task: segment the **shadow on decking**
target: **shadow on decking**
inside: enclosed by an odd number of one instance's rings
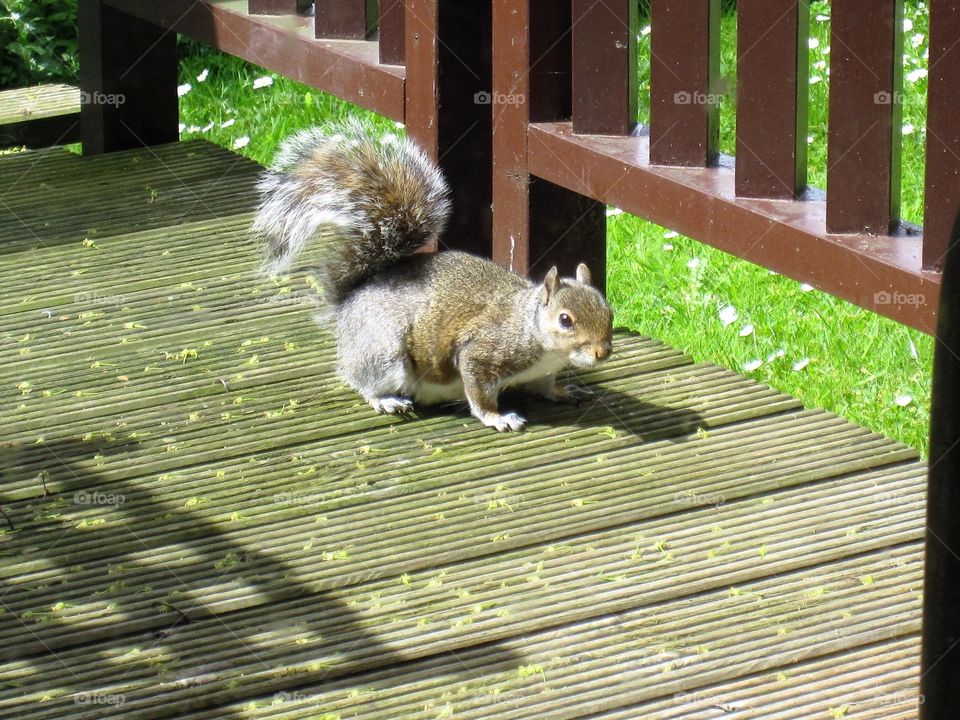
[[[297,580],[297,569],[281,559],[232,537],[187,506],[171,504],[141,482],[102,478],[78,462],[97,455],[116,456],[137,448],[137,442],[70,439],[56,442],[0,448],[3,484],[35,478],[38,496],[47,484],[61,490],[46,497],[3,503],[16,530],[10,537],[29,558],[56,557],[61,565],[39,573],[70,579],[70,587],[58,594],[8,578],[0,582],[0,601],[11,607],[5,618],[39,617],[38,623],[29,627],[21,620],[7,623],[6,635],[20,636],[20,641],[0,645],[0,659],[26,661],[50,690],[66,691],[78,703],[97,697],[108,703],[112,693],[124,696],[123,709],[128,711],[159,699],[185,710],[199,701],[189,688],[208,688],[219,695],[216,705],[255,695],[270,696],[365,671],[399,665],[411,658],[397,656],[360,622],[354,612],[328,592]],[[579,408],[569,408],[578,427],[604,427],[614,425],[640,441],[684,439],[704,422],[698,413],[653,405],[621,392],[603,389],[595,400]],[[63,556],[51,552],[65,533],[79,533],[73,521],[37,529],[34,536],[20,541],[34,523],[64,504],[81,505],[84,492],[89,497],[101,492],[124,499],[113,510],[120,516],[114,542],[106,550],[88,545],[88,553]],[[88,685],[71,669],[70,656],[82,651],[85,668],[91,667],[91,653],[103,664],[111,663],[111,650],[143,646],[163,661],[150,668],[112,678],[111,689]],[[38,604],[53,597],[68,607],[108,601],[119,586],[112,622],[103,622],[106,613],[77,624],[56,617],[57,612],[37,613]],[[521,410],[534,422],[549,424],[556,415],[560,424],[564,414],[548,403],[511,392],[504,397],[504,408]],[[235,696],[229,692],[232,664],[239,657],[253,658],[265,677]],[[217,608],[203,590],[228,584],[245,585],[254,591],[242,607]],[[517,668],[523,659],[495,643],[483,645],[486,664]],[[257,633],[289,633],[291,642],[280,652],[259,642]],[[147,580],[166,575],[179,585],[178,593],[152,591]],[[123,576],[141,572],[144,585],[136,595],[123,591]],[[142,560],[179,546],[184,548],[169,566]],[[464,408],[421,408],[423,416],[467,415]],[[212,659],[197,654],[196,641],[206,638],[217,651]],[[296,637],[317,637],[326,641],[297,647]],[[302,670],[320,659],[322,669]],[[186,566],[176,561],[185,554],[190,559]],[[125,693],[124,682],[133,684],[134,690]],[[34,576],[25,582],[47,583]],[[214,572],[195,573],[206,566]],[[151,693],[150,684],[163,684]]]
[[[292,644],[283,656],[281,668],[262,659],[260,667],[271,681],[256,689],[266,694],[294,690],[300,683],[281,669],[325,654],[332,658],[330,672],[304,673],[304,684],[403,662],[358,623],[352,611],[340,602],[297,581],[294,567],[256,548],[230,539],[218,527],[185,508],[167,503],[140,484],[123,481],[103,481],[95,474],[76,466],[75,459],[95,454],[118,454],[129,447],[120,442],[107,444],[78,441],[68,441],[4,449],[2,468],[18,467],[65,488],[59,498],[106,492],[126,500],[115,507],[124,517],[124,526],[144,552],[161,552],[172,539],[162,534],[154,544],[135,530],[166,517],[203,541],[189,544],[198,564],[221,569],[213,583],[243,582],[255,589],[257,605],[214,615],[203,597],[182,580],[182,596],[173,602],[159,595],[149,598],[148,608],[117,603],[116,612],[128,626],[115,631],[108,625],[80,628],[50,617],[33,628],[18,620],[29,636],[25,642],[0,646],[0,660],[26,660],[39,676],[47,679],[48,690],[62,689],[75,696],[73,701],[106,711],[113,708],[111,693],[123,694],[122,683],[137,679],[121,676],[112,679],[118,690],[84,687],[83,678],[72,673],[69,658],[61,657],[91,641],[122,640],[127,647],[143,645],[161,649],[171,658],[180,657],[189,641],[196,641],[194,626],[205,625],[202,635],[215,635],[218,660],[202,664],[188,663],[185,672],[177,673],[172,664],[155,679],[167,685],[167,694],[123,698],[117,711],[131,710],[138,701],[173,700],[187,688],[207,686],[218,692],[229,687],[232,659],[271,653],[250,636],[252,618],[260,617],[260,629],[295,628],[295,636],[335,637],[335,641],[319,650],[315,642],[305,651]],[[68,606],[83,603],[119,580],[113,570],[141,566],[140,560],[128,553],[113,554],[109,553],[89,575],[84,588],[56,596]],[[0,582],[0,603],[12,606],[7,618],[20,615],[29,603],[31,589],[9,578]],[[491,644],[485,649],[492,661],[519,666],[522,659]],[[63,529],[43,532],[42,549],[53,550]],[[97,658],[106,665],[112,659],[105,652]],[[78,572],[73,562],[61,572]],[[85,664],[90,664],[91,651],[84,649]],[[223,558],[233,558],[232,564],[222,566]],[[167,570],[179,583],[178,571]],[[18,528],[14,536],[31,531]],[[6,520],[16,524],[14,512]]]

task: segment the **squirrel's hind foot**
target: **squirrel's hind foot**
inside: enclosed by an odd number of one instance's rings
[[[411,399],[397,396],[385,396],[369,398],[368,402],[378,414],[385,414],[405,415],[413,413],[413,403]]]
[[[561,388],[556,388],[550,398],[555,402],[569,404],[579,407],[585,403],[597,400],[598,396],[596,392],[586,387],[571,384]]]

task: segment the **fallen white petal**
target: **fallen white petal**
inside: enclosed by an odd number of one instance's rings
[[[679,233],[676,232],[671,230],[672,231],[667,231],[663,236],[664,239],[670,239],[675,238],[679,236]]]
[[[792,366],[793,371],[798,372],[804,369],[809,363],[809,358],[802,358],[794,363]]]
[[[719,317],[723,326],[726,327],[728,326],[737,320],[739,316],[736,308],[731,305],[726,305],[719,310]]]
[[[614,207],[608,207],[606,210],[606,217],[610,217],[619,215],[623,213],[622,209]]]
[[[818,75],[813,75],[815,76],[810,77],[809,82],[810,85],[814,85],[819,83],[821,82],[823,78],[822,77]]]
[[[810,37],[808,40],[808,48],[813,49],[819,47],[819,39],[815,37]]]
[[[758,359],[754,359],[749,361],[743,365],[743,370],[746,372],[751,372],[757,369],[762,365],[762,361]]]
[[[918,359],[918,352],[916,347],[913,341],[909,339],[909,348],[911,356],[915,359]]]
[[[813,286],[807,283],[803,283],[800,285],[800,289],[804,292],[808,292],[813,290],[814,288]]]
[[[209,70],[208,69],[204,69],[196,78],[197,82],[204,82],[207,78],[209,74]]]
[[[904,18],[903,23],[903,32],[911,32],[914,26],[913,21],[909,18]]]
[[[663,250],[666,251],[671,251],[675,248],[674,247],[671,243],[664,243],[663,246]]]
[[[752,335],[754,331],[754,327],[752,324],[748,324],[743,326],[739,332],[739,337],[746,337]]]
[[[894,399],[897,406],[904,407],[911,403],[913,399],[911,395],[907,394],[901,394]]]
[[[915,125],[907,123],[902,126],[902,135],[912,135],[915,130]]]
[[[177,93],[179,97],[186,95],[193,87],[188,83],[177,86]]]
[[[907,73],[906,77],[907,81],[913,83],[922,78],[927,77],[928,71],[924,68],[918,68]]]
[[[255,79],[253,83],[253,88],[258,89],[272,85],[274,81],[271,76],[266,76]]]
[[[236,120],[235,118],[231,118],[226,121],[222,123],[221,123],[220,127],[224,129],[230,127],[235,124]]]
[[[233,148],[236,149],[242,148],[249,144],[250,140],[249,136],[243,136],[236,139],[233,144]]]

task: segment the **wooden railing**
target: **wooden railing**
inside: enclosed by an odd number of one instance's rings
[[[608,203],[937,336],[924,642],[923,718],[951,718],[960,703],[960,620],[960,520],[960,449],[960,259],[954,246],[960,233],[960,14],[960,0],[928,0],[931,14],[924,229],[899,221],[902,0],[833,0],[827,193],[807,187],[807,38],[810,8],[806,0],[738,0],[738,96],[735,163],[718,152],[718,81],[720,0],[652,0],[650,123],[637,127],[637,0],[493,0],[486,2],[415,0],[325,0],[311,18],[298,0],[125,0],[80,0],[82,90],[127,95],[123,106],[84,106],[84,152],[98,152],[177,140],[175,30],[406,124],[407,130],[440,163],[454,187],[454,218],[443,244],[484,254],[521,273],[538,274],[555,262],[568,272],[583,259],[603,281],[605,260],[604,205]]]

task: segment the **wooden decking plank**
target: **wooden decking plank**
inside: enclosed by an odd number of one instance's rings
[[[18,253],[70,243],[78,243],[149,228],[163,228],[189,220],[212,219],[250,212],[256,205],[253,186],[261,166],[225,150],[215,149],[205,143],[193,142],[153,149],[116,153],[97,163],[84,162],[84,158],[64,158],[62,153],[40,152],[25,167],[5,173],[6,182],[0,182],[0,197],[4,198],[5,212],[0,221],[0,254]],[[58,205],[52,210],[47,199],[56,194]],[[78,184],[75,178],[82,171],[84,181]],[[25,261],[30,257],[28,252],[19,259]]]
[[[921,537],[918,521],[922,516],[922,469],[915,466],[892,472],[870,473],[729,503],[715,508],[701,505],[688,512],[573,538],[561,544],[544,544],[486,559],[419,571],[399,581],[396,577],[317,597],[317,606],[350,608],[351,622],[372,630],[395,651],[419,655],[442,639],[459,646],[527,633],[537,628],[588,619],[596,602],[612,613],[640,605],[648,606],[769,575],[825,564],[849,554],[864,553]],[[61,659],[88,679],[100,675],[102,684],[119,672],[150,681],[162,657],[177,658],[178,667],[228,668],[239,675],[257,674],[260,662],[272,668],[289,652],[279,638],[295,639],[304,599],[274,603],[266,630],[261,610],[241,611],[219,621],[199,619],[182,628],[159,648],[149,648],[144,656],[122,656],[130,641],[107,640],[103,653],[113,658],[109,669],[88,660],[91,647],[57,651]],[[337,626],[344,618],[321,616],[312,621],[308,635],[325,639],[324,645],[352,642]],[[225,631],[219,622],[227,622],[232,637],[247,638],[256,651],[229,642],[226,656],[213,649]],[[10,682],[27,671],[29,660],[0,667],[0,682]],[[907,509],[897,526],[882,521],[892,505]],[[824,512],[819,502],[824,495],[836,499],[829,512]],[[324,670],[332,674],[349,671],[349,666],[336,670],[325,663]],[[303,648],[304,663],[313,658],[310,648]],[[108,683],[111,692],[129,692]]]
[[[208,397],[176,404],[171,408],[161,404],[151,430],[138,426],[142,419],[104,415],[85,418],[71,431],[87,441],[74,443],[71,454],[81,461],[78,466],[96,470],[106,481],[113,467],[132,457],[147,456],[157,448],[144,442],[150,437],[178,437],[186,454],[166,459],[156,468],[136,467],[134,474],[198,463],[186,452],[199,443],[218,442],[210,430],[261,438],[260,450],[293,444],[275,435],[296,431],[297,417],[313,422],[313,433],[299,439],[303,443],[341,434],[340,425],[352,422],[383,428],[405,423],[399,418],[376,417],[358,396],[327,374],[295,390],[271,382],[245,387],[236,374],[212,374],[207,375],[207,383],[220,391]],[[542,423],[563,426],[581,417],[585,426],[620,424],[621,415],[643,430],[643,423],[656,414],[686,418],[689,432],[696,430],[698,408],[708,409],[713,397],[696,397],[696,391],[739,384],[742,394],[728,402],[722,394],[717,400],[725,404],[713,413],[727,416],[740,410],[752,416],[769,413],[772,407],[797,407],[793,401],[776,404],[777,393],[727,372],[716,373],[702,368],[678,376],[652,375],[646,383],[641,373],[626,383],[612,383],[599,400],[594,411],[539,402],[536,407]],[[9,498],[37,495],[33,475],[49,463],[42,453],[32,452],[26,465],[11,455],[17,448],[11,444],[7,454]],[[34,446],[41,437],[50,442],[59,435],[70,436],[71,428],[59,431],[54,421],[47,430],[37,430],[34,425],[20,426],[22,434],[15,434],[17,412],[11,413],[11,439],[23,446]],[[686,363],[684,357],[669,353],[661,354],[655,350],[646,371],[650,373]],[[130,444],[127,455],[116,463],[105,460],[94,465],[81,462],[105,449],[109,456],[112,442],[114,450]],[[24,409],[38,405],[57,412],[57,396],[42,397],[43,386],[19,392],[39,395]],[[446,416],[446,422],[459,427],[465,422],[463,413],[439,410],[430,414]],[[691,409],[649,406],[660,400],[695,405]],[[109,365],[97,370],[112,379],[123,370]],[[225,392],[217,377],[237,383],[237,392]],[[321,357],[313,360],[319,369],[332,367],[332,356],[328,363]],[[238,443],[244,455],[252,451],[249,443]],[[645,365],[642,354],[635,362],[641,371]],[[630,392],[643,392],[644,400],[635,399]],[[241,374],[249,360],[239,360]],[[486,430],[479,435],[489,441],[491,433]],[[340,411],[340,417],[330,417],[333,410]],[[177,361],[169,361],[166,366],[179,366]],[[250,365],[251,370],[263,366],[259,363]],[[376,443],[376,436],[365,439]],[[38,467],[31,473],[31,462]],[[58,486],[47,484],[50,491]]]
[[[136,548],[121,556],[100,556],[96,559],[61,557],[70,547],[48,553],[34,572],[20,572],[7,582],[12,589],[7,616],[0,615],[0,636],[7,647],[13,639],[22,648],[42,640],[50,649],[77,642],[108,627],[135,629],[163,625],[153,606],[158,596],[172,600],[186,590],[195,601],[197,613],[218,612],[260,604],[264,595],[276,597],[346,585],[374,577],[404,574],[425,567],[509,550],[656,515],[673,513],[688,506],[688,494],[737,498],[789,484],[801,484],[872,466],[883,451],[874,444],[854,443],[842,437],[830,448],[819,431],[792,448],[785,438],[762,463],[764,469],[744,483],[744,469],[753,465],[748,448],[735,445],[728,454],[712,449],[712,461],[699,470],[679,470],[673,462],[642,475],[635,471],[613,472],[601,488],[595,488],[595,462],[583,470],[564,470],[564,465],[584,466],[582,459],[553,463],[539,471],[510,474],[470,483],[452,483],[443,488],[405,495],[403,505],[387,500],[329,510],[308,505],[268,524],[270,540],[264,539],[264,527],[237,519],[207,524],[186,508],[155,502],[151,517],[169,514],[180,520],[175,531],[183,540],[165,539],[153,547],[132,537]],[[51,587],[56,588],[54,601],[79,602],[95,591],[106,592],[103,602],[63,611],[56,627],[33,627],[26,636],[17,614],[41,612],[51,604]],[[232,565],[212,579],[209,567],[252,540],[259,549],[255,560]],[[125,543],[106,521],[85,530],[92,536],[110,536],[114,547]],[[515,500],[511,513],[499,505],[492,511],[474,498],[495,499],[508,493]],[[279,561],[297,570],[292,577],[260,577]],[[115,621],[102,613],[107,600],[124,605],[123,617]],[[125,587],[116,588],[118,578],[113,565],[134,564],[122,573]],[[139,599],[135,587],[154,587],[150,598]],[[609,454],[608,467],[623,467],[617,452]],[[811,458],[810,444],[820,444],[819,457]],[[568,479],[556,489],[557,472]],[[638,474],[646,481],[643,488],[636,487]],[[90,512],[104,520],[102,507]],[[75,617],[77,628],[73,633],[68,625]],[[864,448],[851,454],[851,444]],[[529,506],[521,500],[530,494]],[[364,527],[362,542],[357,532]]]
[[[460,672],[437,672],[436,655],[419,667],[415,657],[443,651],[431,644],[434,635],[474,637],[478,613],[470,613],[477,603],[462,602],[462,624],[427,630],[406,619],[378,628],[376,643],[356,642],[367,628],[351,607],[352,619],[340,618],[342,633],[325,634],[325,624],[287,629],[275,647],[298,645],[284,655],[289,664],[277,668],[268,653],[261,668],[255,666],[256,644],[249,645],[246,672],[240,676],[231,660],[204,663],[198,667],[171,666],[166,676],[147,684],[115,682],[95,688],[98,693],[123,695],[125,718],[173,716],[247,696],[297,689],[305,699],[290,704],[291,717],[311,717],[310,712],[349,712],[350,718],[435,718],[439,707],[450,701],[453,716],[467,718],[515,718],[519,708],[536,717],[575,718],[697,688],[882,641],[915,634],[920,626],[916,617],[923,561],[916,545],[884,550],[754,581],[734,587],[709,590],[678,601],[656,602],[620,611],[456,650],[455,659],[464,664]],[[399,692],[393,703],[379,697],[369,673],[337,682],[338,671],[363,671],[387,664]],[[69,695],[62,700],[44,703],[19,717],[58,717],[74,703]],[[439,674],[447,686],[418,692],[417,684],[434,684]],[[500,623],[495,607],[481,605],[483,613]],[[221,629],[221,644],[243,646]],[[889,610],[884,624],[876,623],[884,608]],[[280,628],[260,617],[276,633]],[[408,641],[396,639],[404,631]]]
[[[79,114],[80,104],[80,91],[76,87],[60,83],[53,83],[36,86],[17,88],[0,92],[0,124],[15,124],[26,120],[57,116],[65,114]]]
[[[364,419],[373,414],[369,407],[331,375],[335,361],[332,355],[309,356],[297,362],[290,360],[293,350],[260,359],[259,353],[235,354],[234,369],[202,366],[203,372],[170,376],[162,370],[176,364],[175,358],[163,363],[160,358],[150,358],[153,373],[130,371],[109,362],[87,362],[99,371],[100,385],[60,380],[56,385],[9,383],[9,387],[18,389],[19,405],[3,414],[8,424],[10,441],[22,443],[49,442],[79,436],[100,441],[136,443],[144,453],[151,448],[147,440],[158,433],[166,437],[176,435],[181,442],[208,435],[212,426],[226,424],[253,428],[293,419],[279,417],[277,413],[307,415],[321,422],[329,418],[324,412],[338,408],[346,418]],[[629,413],[628,424],[638,424],[637,415],[643,409],[645,418],[651,414],[650,402],[631,399],[640,391],[653,389],[658,400],[690,400],[690,392],[701,389],[712,393],[688,410],[661,408],[661,414],[688,414],[691,433],[696,430],[700,410],[711,410],[712,425],[720,424],[719,415],[744,410],[752,400],[757,407],[749,412],[754,417],[764,409],[758,402],[761,396],[777,398],[772,391],[740,382],[732,375],[712,376],[705,368],[697,377],[685,377],[673,393],[652,383],[626,385],[582,376],[570,376],[601,391],[595,412],[587,405],[580,412],[585,424],[619,424],[619,413]],[[540,402],[535,407],[519,397],[543,423],[558,424],[567,421],[572,410]],[[445,413],[452,421],[463,418],[462,404],[443,410],[422,409],[427,414]],[[290,385],[277,385],[284,378],[304,378],[303,389],[291,392]],[[119,408],[110,403],[110,398],[125,390],[130,394]],[[660,357],[657,369],[677,367],[676,358]],[[79,415],[69,412],[78,404],[87,410]],[[729,398],[737,384],[744,396]],[[517,405],[514,394],[503,400],[508,405]],[[91,454],[103,448],[90,445]],[[131,408],[143,411],[129,416]]]
[[[0,91],[0,145],[9,146],[27,145],[31,146],[60,145],[78,141],[80,136],[80,112],[81,94],[78,88],[63,84],[46,84],[35,86]]]
[[[797,718],[829,718],[835,715],[873,720],[915,720],[921,701],[918,692],[919,638],[914,635],[857,649],[853,651],[801,663],[786,665],[777,670],[733,681],[680,693],[666,699],[592,716],[583,720],[712,720],[723,715],[746,720],[791,720]]]

